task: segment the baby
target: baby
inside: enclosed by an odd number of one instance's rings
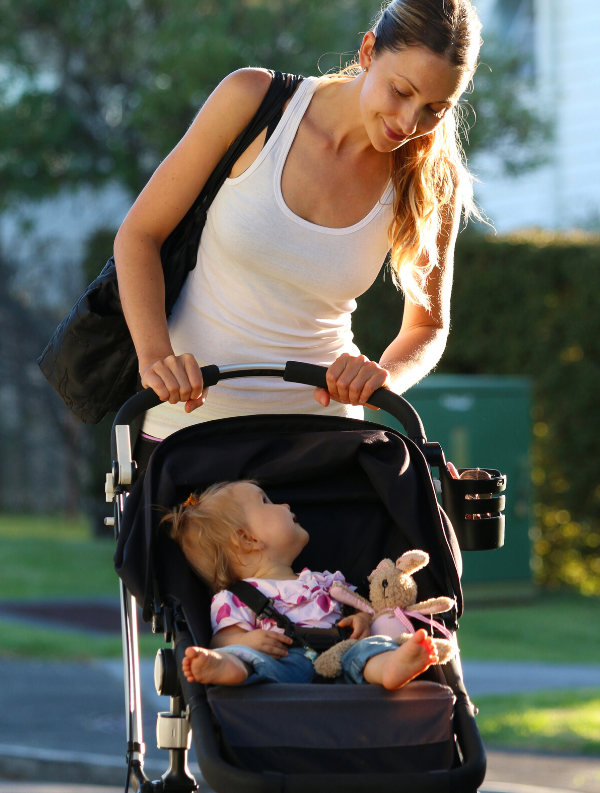
[[[315,677],[313,662],[304,648],[291,646],[293,641],[271,620],[258,620],[256,614],[226,589],[235,580],[243,578],[273,600],[278,611],[300,626],[318,628],[351,627],[351,638],[359,640],[342,657],[344,682],[379,684],[390,690],[399,689],[438,660],[432,641],[424,630],[419,630],[401,647],[386,636],[370,636],[370,617],[362,611],[341,619],[341,606],[328,595],[333,581],[346,584],[341,573],[318,573],[304,569],[298,576],[290,567],[309,540],[309,534],[299,523],[287,504],[274,504],[254,481],[213,484],[199,497],[192,495],[185,503],[168,514],[163,520],[171,523],[171,535],[181,546],[190,564],[215,593],[211,603],[212,638],[210,648],[188,647],[182,669],[188,681],[206,684],[243,685],[264,682],[311,683]]]

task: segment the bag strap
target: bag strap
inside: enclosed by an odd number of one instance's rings
[[[234,164],[258,136],[275,118],[280,117],[285,104],[293,95],[297,87],[304,78],[300,76],[276,71],[272,73],[272,80],[265,96],[255,115],[249,124],[232,144],[207,181],[198,201],[202,204],[202,209],[206,211],[229,175]]]
[[[255,139],[281,113],[286,102],[291,98],[303,77],[276,71],[272,73],[271,83],[263,100],[252,120],[233,143],[217,165],[198,196],[184,217],[163,243],[161,250],[161,257],[165,281],[165,309],[167,317],[170,316],[188,272],[196,266],[198,246],[209,208],[217,194],[229,175],[234,164]],[[173,274],[173,260],[177,263],[177,278]]]
[[[283,629],[286,635],[295,639],[295,624],[286,616],[278,612],[274,605],[274,601],[261,593],[258,589],[247,582],[242,580],[237,580],[226,588],[231,592],[249,608],[255,613],[258,619],[268,618],[274,620],[278,626]]]

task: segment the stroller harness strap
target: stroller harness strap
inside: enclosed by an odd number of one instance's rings
[[[351,631],[337,627],[327,629],[307,628],[300,628],[286,616],[276,610],[273,599],[266,597],[255,587],[243,580],[237,580],[227,588],[232,593],[255,613],[258,619],[266,618],[273,619],[288,637],[292,638],[294,642],[293,646],[303,647],[307,651],[307,655],[314,661],[317,655],[349,637]]]

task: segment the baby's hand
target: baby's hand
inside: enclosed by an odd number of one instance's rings
[[[337,623],[341,627],[352,627],[353,631],[350,638],[359,640],[370,636],[370,629],[371,619],[370,615],[365,612],[358,612],[354,614],[344,618]]]
[[[282,658],[288,656],[287,645],[293,644],[292,639],[283,634],[268,630],[256,629],[247,632],[244,637],[239,640],[238,643],[248,646],[255,650],[259,651],[276,659]]]

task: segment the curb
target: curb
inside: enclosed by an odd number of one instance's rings
[[[124,787],[127,769],[124,758],[108,755],[57,750],[41,749],[25,746],[0,744],[0,779],[9,780],[36,781]],[[167,764],[149,760],[143,765],[151,779],[160,777],[166,770]],[[197,763],[191,762],[188,767],[199,785],[199,793],[212,793],[201,776]]]

